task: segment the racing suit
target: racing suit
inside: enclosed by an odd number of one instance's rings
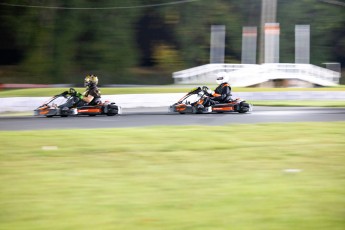
[[[100,103],[101,103],[101,95],[100,91],[97,86],[89,86],[91,87],[87,87],[86,91],[82,94],[86,97],[89,95],[93,96],[93,98],[91,102],[87,104],[90,105],[96,105]]]
[[[82,94],[85,98],[86,97],[90,95],[94,97],[93,98],[92,101],[88,103],[82,99],[75,95],[71,95],[73,96],[65,103],[59,106],[61,108],[66,107],[70,108],[75,106],[78,107],[86,105],[96,105],[100,103],[101,103],[101,95],[100,91],[97,86],[90,86],[88,87],[87,87],[85,92]],[[66,92],[67,94],[67,91]]]
[[[226,103],[232,101],[231,87],[228,83],[222,83],[216,88],[213,94],[206,98],[203,104],[205,106],[209,106],[221,103]]]

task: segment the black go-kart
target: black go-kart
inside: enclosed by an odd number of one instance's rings
[[[49,100],[34,110],[34,116],[43,116],[48,117],[59,116],[63,117],[85,115],[92,116],[101,115],[114,116],[122,113],[121,107],[115,104],[115,102],[104,101],[96,105],[89,105],[77,106],[75,102],[75,95],[72,93],[67,93],[65,92],[54,96]],[[68,92],[76,92],[72,87]],[[73,105],[71,106],[65,106],[67,105]]]
[[[181,114],[190,113],[210,113],[214,112],[218,113],[231,112],[246,113],[252,111],[253,107],[251,104],[239,98],[230,101],[226,103],[222,103],[216,104],[206,107],[200,106],[202,103],[208,96],[206,89],[200,88],[202,87],[197,87],[189,92],[176,103],[170,106],[169,111],[172,112],[177,112]]]

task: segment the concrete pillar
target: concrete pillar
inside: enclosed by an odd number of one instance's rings
[[[264,63],[279,63],[279,54],[280,28],[279,23],[266,23],[265,26],[265,44]]]
[[[243,27],[242,34],[242,50],[241,63],[244,64],[256,64],[256,60],[257,42],[257,27]]]
[[[259,62],[260,64],[264,62],[265,56],[264,58],[264,54],[265,46],[264,48],[265,40],[264,32],[265,24],[268,23],[275,23],[276,21],[277,7],[277,0],[261,0],[261,20],[260,25],[259,44]]]
[[[302,64],[310,64],[310,25],[296,25],[295,28],[295,63]]]
[[[211,28],[211,36],[210,55],[210,63],[224,63],[225,49],[225,26],[223,25],[212,25]]]

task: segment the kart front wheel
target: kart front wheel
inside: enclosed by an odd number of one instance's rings
[[[248,103],[242,102],[240,104],[240,108],[238,112],[241,113],[245,113],[249,111],[250,109],[250,105]]]

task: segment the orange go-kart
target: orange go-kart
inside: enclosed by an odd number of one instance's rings
[[[113,116],[117,114],[121,114],[121,107],[117,105],[113,102],[106,101],[100,103],[96,105],[89,105],[77,106],[74,102],[76,97],[65,92],[54,96],[49,100],[45,103],[34,110],[34,116],[44,116],[49,117],[58,116],[65,117],[69,116],[86,115],[91,116],[102,115]],[[74,90],[72,87],[69,91]]]
[[[200,106],[204,100],[208,97],[207,91],[201,87],[197,87],[189,92],[176,103],[170,106],[170,112],[177,112],[181,114],[190,113],[210,113],[214,112],[218,113],[231,112],[246,113],[252,111],[252,105],[243,100],[239,98],[230,101],[226,103],[222,103],[216,104],[206,107]]]

